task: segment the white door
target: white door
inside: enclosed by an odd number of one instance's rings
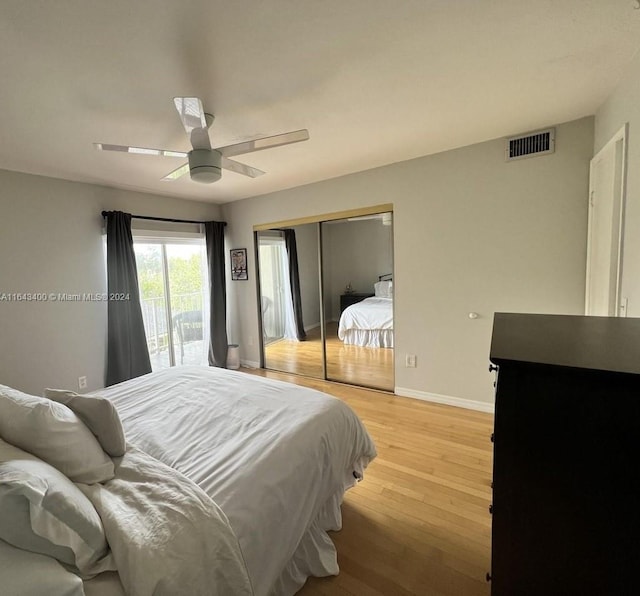
[[[626,305],[621,302],[620,287],[622,267],[622,229],[624,205],[625,159],[626,126],[619,131],[592,160],[590,166],[590,184],[585,304],[585,314],[599,316],[614,316],[625,315]]]

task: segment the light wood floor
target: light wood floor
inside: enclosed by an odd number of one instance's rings
[[[327,323],[327,378],[351,384],[364,385],[385,390],[394,390],[394,350],[387,348],[368,348],[344,344],[337,336],[337,322]],[[298,374],[316,378],[323,378],[321,332],[319,327],[311,330],[307,333],[307,340],[302,342],[283,339],[265,346],[265,366],[270,369]]]
[[[254,374],[284,380],[322,390],[347,402],[362,419],[377,445],[378,456],[370,465],[362,482],[347,492],[343,506],[343,530],[331,534],[337,547],[340,575],[330,578],[310,578],[299,596],[487,596],[491,591],[484,577],[490,566],[490,517],[492,450],[490,439],[494,418],[489,414],[398,397],[386,393],[264,370],[246,370]]]

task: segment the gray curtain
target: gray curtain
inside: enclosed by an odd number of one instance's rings
[[[210,290],[210,340],[208,360],[210,366],[226,368],[228,345],[226,318],[226,284],[224,260],[225,256],[224,245],[224,222],[205,222],[205,234],[206,240]]]
[[[284,234],[285,244],[288,256],[290,285],[292,296],[297,339],[300,341],[306,340],[306,333],[304,329],[300,285],[296,238],[295,231],[291,229],[283,229]]]
[[[125,299],[108,301],[107,359],[106,386],[109,386],[151,372],[151,368],[140,302],[136,263],[131,230],[131,215],[123,212],[113,211],[106,213],[107,227],[107,286],[109,296],[120,295]]]

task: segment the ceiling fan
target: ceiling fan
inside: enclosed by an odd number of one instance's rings
[[[265,172],[228,158],[236,155],[253,152],[302,141],[309,140],[308,130],[304,129],[238,143],[222,147],[212,148],[208,131],[213,122],[214,116],[205,112],[201,100],[195,97],[175,97],[174,103],[193,149],[188,152],[127,146],[99,143],[93,143],[97,150],[115,151],[151,155],[188,158],[188,162],[182,165],[165,176],[162,180],[173,181],[189,172],[192,180],[203,183],[213,183],[221,178],[221,168],[254,178],[264,174]]]

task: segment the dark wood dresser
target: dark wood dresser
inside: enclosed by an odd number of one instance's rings
[[[625,596],[640,593],[640,319],[551,315],[495,314],[490,359],[497,367],[494,449],[491,596]]]
[[[367,298],[375,295],[372,293],[360,293],[352,292],[354,293],[342,294],[340,297],[340,315],[348,307],[361,301]]]

